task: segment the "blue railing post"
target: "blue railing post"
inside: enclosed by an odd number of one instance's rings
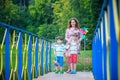
[[[41,75],[45,74],[44,73],[44,39],[42,39],[42,43],[41,54]]]
[[[10,41],[9,34],[10,36],[9,28],[7,28],[5,40],[5,80],[9,80],[10,72]]]
[[[104,61],[104,79],[102,80],[107,80],[107,74],[106,70],[107,72],[106,65],[106,37],[105,33],[106,35],[105,22],[105,15],[104,13],[103,22],[103,41],[104,41],[103,45],[103,49]]]
[[[18,49],[18,79],[21,80],[22,80],[22,34],[23,33],[19,32],[19,36]]]
[[[29,35],[28,48],[28,76],[29,80],[32,80],[32,73],[31,70],[32,60],[31,56],[32,58],[31,54],[32,56],[32,37],[33,36]]]
[[[104,56],[103,45],[104,43],[103,38],[104,40],[103,33],[103,18],[101,18],[101,26],[100,30],[101,28],[100,34],[101,32],[101,59],[102,71],[102,80],[104,80]]]
[[[102,51],[102,46],[101,33],[101,27],[100,25],[99,32],[99,51],[100,49],[99,53],[100,63],[100,67],[99,71],[100,69],[99,79],[102,80],[103,80],[103,76],[102,73],[103,75],[102,66],[102,59],[103,55],[101,54],[103,54]],[[100,24],[101,24],[101,23],[100,22]]]
[[[96,48],[96,43],[95,45],[96,41],[96,37],[95,35],[93,42],[93,46],[92,50],[93,48],[92,53],[93,51],[92,56],[92,61],[93,71],[94,79],[96,76],[96,67],[95,69],[96,65],[95,66],[96,62],[96,58],[95,54]]]
[[[48,40],[46,43],[46,73],[48,73]]]
[[[38,75],[38,45],[39,41],[38,43],[38,38],[36,37],[35,50],[35,60],[36,60],[35,62],[36,66],[35,64],[36,72],[35,77],[39,76]]]
[[[96,50],[96,55],[95,53],[96,57],[96,65],[97,63],[96,68],[96,80],[100,79],[99,78],[99,72],[100,74],[99,69],[100,65],[98,64],[100,63],[99,60],[99,45],[98,41],[99,37],[98,35],[98,31],[95,33],[97,33],[96,37],[97,37]],[[98,50],[97,51],[97,49],[98,49]]]
[[[50,71],[52,71],[52,45],[50,41],[50,48],[49,57],[49,61]]]
[[[113,0],[109,0],[109,3],[108,4],[110,13],[108,14],[110,15],[109,19],[109,23],[110,27],[109,25],[110,29],[110,79],[113,80],[118,80],[118,42],[116,36],[117,38],[116,34],[115,25],[116,27],[114,17],[113,4]]]
[[[96,26],[95,35],[94,33],[94,38],[93,38],[95,42],[93,42],[92,47],[93,52],[92,56],[93,60],[92,58],[93,64],[92,62],[93,68],[93,72],[95,79],[96,80],[118,80],[119,74],[120,73],[119,69],[118,65],[119,67],[119,60],[118,58],[119,54],[118,50],[119,42],[118,35],[119,37],[119,18],[118,20],[119,13],[119,9],[118,5],[120,4],[118,0],[105,0],[101,10],[101,13],[99,18],[98,23]],[[99,29],[101,29],[100,33],[101,37],[96,39],[97,34]],[[98,24],[101,23],[102,25]],[[101,20],[102,17],[102,22]]]

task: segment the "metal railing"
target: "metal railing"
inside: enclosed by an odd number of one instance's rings
[[[43,37],[41,37],[37,35],[21,29],[15,27],[2,22],[0,22],[0,29],[1,27],[4,32],[4,35],[1,34],[2,40],[2,42],[0,44],[0,80],[32,80],[34,78],[49,72],[50,71],[52,71],[52,58],[51,43],[53,43],[49,40]]]
[[[93,73],[95,80],[120,80],[120,19],[119,21],[120,17],[120,0],[104,0],[104,4],[103,4],[99,20],[98,19],[98,24],[97,24],[93,40],[92,45],[92,65]]]

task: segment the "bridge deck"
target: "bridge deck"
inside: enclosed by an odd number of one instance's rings
[[[94,80],[92,73],[93,72],[77,72],[77,74],[66,74],[68,73],[60,74],[56,74],[53,72],[46,74],[43,76],[41,76],[36,79],[33,80]]]

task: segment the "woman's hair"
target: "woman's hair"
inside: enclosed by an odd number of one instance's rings
[[[68,28],[69,28],[73,27],[71,25],[71,21],[74,20],[76,24],[75,27],[79,29],[80,28],[79,25],[78,20],[75,18],[71,18],[68,23]]]

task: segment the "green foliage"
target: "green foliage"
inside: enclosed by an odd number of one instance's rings
[[[34,33],[47,38],[51,39],[55,39],[56,36],[60,35],[64,37],[65,36],[65,32],[68,24],[68,20],[73,17],[76,17],[78,20],[81,28],[85,26],[90,29],[87,31],[89,31],[87,35],[86,35],[88,40],[92,40],[93,33],[95,29],[100,12],[103,1],[104,0],[0,0],[0,21],[5,22],[12,25],[16,26]],[[89,48],[90,50],[91,48],[91,44],[87,44]],[[0,30],[2,30],[1,28]]]
[[[56,37],[57,36],[59,35],[59,26],[50,24],[51,25],[45,24],[39,26],[37,34],[41,36],[43,36],[50,39],[54,40]]]

